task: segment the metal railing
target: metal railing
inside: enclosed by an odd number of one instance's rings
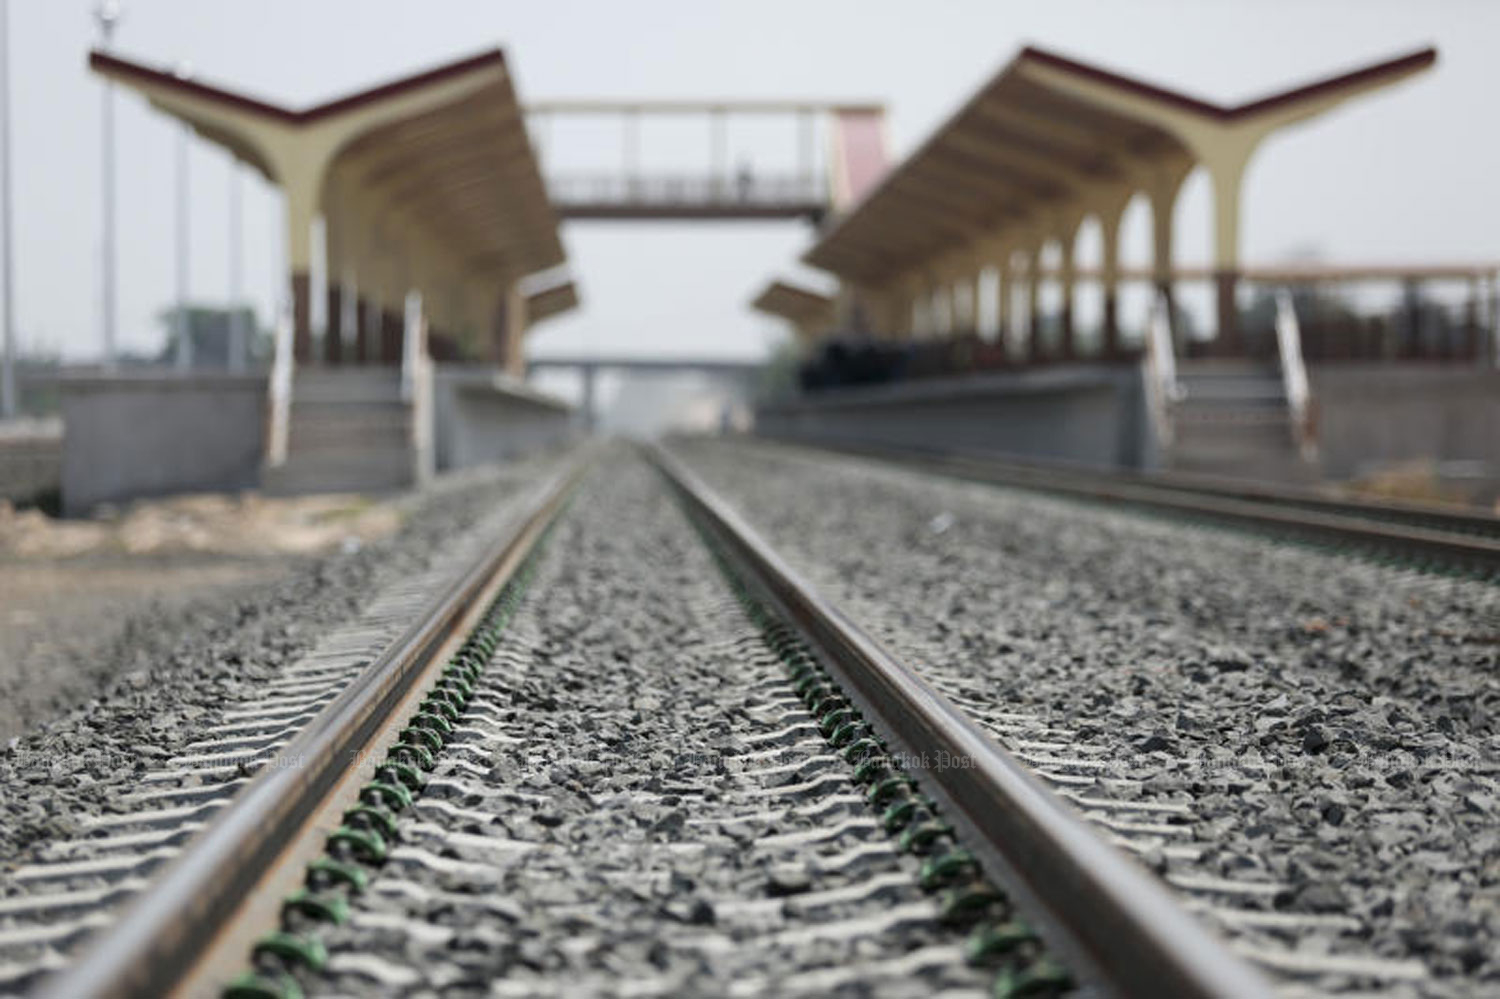
[[[268,387],[269,399],[269,420],[266,457],[266,464],[273,468],[286,463],[289,438],[293,366],[293,338],[291,310],[289,303],[283,303],[279,311],[275,330],[273,360]]]
[[[1299,316],[1305,358],[1313,362],[1393,362],[1408,361],[1485,364],[1495,334],[1478,322],[1465,306],[1425,302],[1423,308],[1415,314],[1403,307],[1373,315]]]
[[[1144,363],[1146,368],[1145,386],[1148,409],[1161,447],[1170,447],[1175,437],[1172,408],[1182,394],[1177,378],[1175,353],[1170,320],[1170,304],[1165,295],[1158,295],[1148,320]]]
[[[596,174],[557,174],[546,178],[550,198],[561,209],[585,206],[605,206],[643,208],[695,207],[700,208],[812,208],[825,206],[829,197],[827,185],[815,176],[799,174],[639,174],[600,173]]]
[[[1293,439],[1303,460],[1311,462],[1316,459],[1316,440],[1310,387],[1302,351],[1301,333],[1295,309],[1289,292],[1282,290],[1276,296],[1277,313],[1275,327],[1281,373],[1289,413]]]
[[[400,391],[402,400],[411,407],[411,436],[415,465],[415,479],[418,484],[426,484],[435,472],[432,400],[433,366],[428,348],[428,330],[421,293],[413,291],[406,296],[404,318]]]

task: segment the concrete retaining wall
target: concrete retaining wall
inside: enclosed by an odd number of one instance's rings
[[[186,492],[225,492],[259,487],[265,443],[267,382],[264,374],[244,376],[197,372],[185,377],[163,372],[71,375],[60,380],[64,429],[61,468],[62,508],[66,515],[84,515],[101,503]],[[563,402],[495,372],[492,367],[438,366],[433,381],[434,451],[438,471],[497,462],[573,439],[580,432],[574,410]]]
[[[55,496],[60,487],[62,428],[60,419],[50,418],[42,420],[20,419],[0,422],[0,498],[16,503],[43,501]]]
[[[1332,479],[1347,478],[1384,463],[1413,460],[1468,461],[1485,464],[1492,475],[1500,475],[1500,371],[1453,365],[1418,365],[1339,364],[1312,366],[1309,375],[1319,412],[1318,432],[1324,475]]]
[[[196,372],[186,377],[154,372],[75,375],[60,380],[64,428],[61,483],[63,512],[68,515],[85,514],[98,504],[173,493],[238,491],[258,486],[264,445],[267,384],[264,374],[244,376]]]
[[[439,366],[434,374],[433,405],[436,468],[439,472],[504,461],[540,449],[565,443],[580,434],[579,419],[572,406],[556,398],[530,388],[523,382],[497,373],[493,367]]]
[[[1160,455],[1144,406],[1144,388],[1140,369],[1078,364],[1031,371],[825,391],[756,410],[756,429],[765,434],[803,440],[942,448],[1149,470],[1161,466]],[[1475,478],[1500,481],[1500,371],[1459,365],[1342,363],[1311,366],[1310,379],[1317,404],[1322,477],[1333,480],[1351,478],[1392,463],[1417,460],[1470,465]]]
[[[1140,370],[1134,366],[1076,365],[1072,366],[829,390],[756,409],[756,432],[800,440],[930,447],[1133,468],[1154,467],[1156,456],[1145,408]]]

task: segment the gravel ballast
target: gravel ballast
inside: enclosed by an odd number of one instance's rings
[[[1259,881],[1271,890],[1194,897],[1218,927],[1283,972],[1323,987],[1405,995],[1464,995],[1500,988],[1500,736],[1499,587],[1384,566],[1237,532],[906,472],[874,463],[765,444],[684,442],[677,453],[746,516],[790,563],[877,637],[965,706],[1020,714],[1067,740],[1071,767],[1055,760],[1040,768],[1069,776],[1097,774],[1093,786],[1074,782],[1075,792],[1174,808],[1184,836],[1151,834],[1164,845],[1139,851],[1146,862],[1170,877]],[[1328,974],[1324,953],[1349,959],[1345,974]]]
[[[323,976],[303,979],[311,994],[467,995],[984,995],[990,978],[963,963],[962,932],[937,924],[937,899],[917,885],[918,858],[900,851],[792,691],[782,664],[747,618],[707,551],[652,470],[633,457],[618,457],[592,475],[538,558],[536,574],[427,784],[399,821],[397,845],[342,927],[322,929],[331,957]]]

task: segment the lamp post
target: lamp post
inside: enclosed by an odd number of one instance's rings
[[[228,366],[232,372],[242,372],[246,366],[247,336],[243,306],[242,211],[241,171],[238,158],[231,156],[230,162],[229,189],[230,200],[229,207],[229,329]]]
[[[113,105],[113,84],[106,78],[102,93],[102,165],[101,172],[102,194],[101,243],[101,325],[105,366],[112,368],[116,362],[115,188],[114,187],[115,165]],[[101,0],[94,9],[94,17],[99,28],[101,49],[107,50],[123,12],[118,0]]]
[[[189,127],[183,123],[178,129],[176,157],[176,254],[175,363],[178,372],[187,372],[194,364],[188,308],[190,233],[189,204]],[[185,63],[176,68],[175,76],[185,80],[191,78],[191,67]]]
[[[11,190],[11,137],[9,117],[9,93],[8,0],[0,0],[0,142],[4,143],[0,156],[0,218],[0,253],[3,257],[3,315],[4,330],[3,362],[0,366],[0,417],[14,417],[18,408],[15,366],[15,328],[14,315]]]

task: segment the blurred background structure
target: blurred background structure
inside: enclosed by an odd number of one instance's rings
[[[5,338],[0,494],[83,514],[100,502],[191,490],[387,490],[589,432],[756,431],[804,439],[971,451],[1306,483],[1414,476],[1432,494],[1492,503],[1500,475],[1495,204],[1480,196],[1500,159],[1500,139],[1472,126],[1494,72],[1479,39],[1500,15],[1471,5],[1431,11],[1331,1],[1306,7],[1063,4],[1044,12],[959,2],[937,24],[893,3],[710,11],[662,0],[632,14],[566,3],[522,12],[456,3],[438,15],[390,3],[286,12],[255,5],[141,2],[7,7],[4,193]],[[349,41],[331,58],[320,40],[335,28]],[[1338,20],[1338,34],[1305,30],[1319,16]],[[676,25],[670,41],[643,30],[659,19]],[[474,37],[504,43],[476,55]]]
[[[982,451],[1149,470],[1157,468],[1294,483],[1349,477],[1373,463],[1407,459],[1458,459],[1466,471],[1500,462],[1495,369],[1496,265],[1331,265],[1248,267],[1241,261],[1242,189],[1253,154],[1276,134],[1433,69],[1438,53],[1430,48],[1348,70],[1235,106],[1225,106],[1030,46],[1022,50],[854,208],[825,227],[802,260],[841,279],[834,307],[810,321],[792,305],[792,288],[773,284],[756,306],[791,320],[804,354],[797,394],[762,411],[761,430],[808,440]],[[1208,267],[1182,268],[1173,250],[1173,221],[1183,182],[1195,168],[1206,172],[1212,192],[1212,259]],[[1153,254],[1143,269],[1120,266],[1121,226],[1134,204],[1149,220]],[[1215,306],[1205,324],[1178,309],[1179,286],[1206,282]],[[1122,322],[1119,290],[1129,281],[1149,287],[1153,308]],[[1371,284],[1399,288],[1395,303],[1373,310],[1359,303]],[[1097,265],[1079,267],[1080,246],[1087,236],[1097,248]],[[1457,285],[1458,296],[1438,298],[1432,288]]]

